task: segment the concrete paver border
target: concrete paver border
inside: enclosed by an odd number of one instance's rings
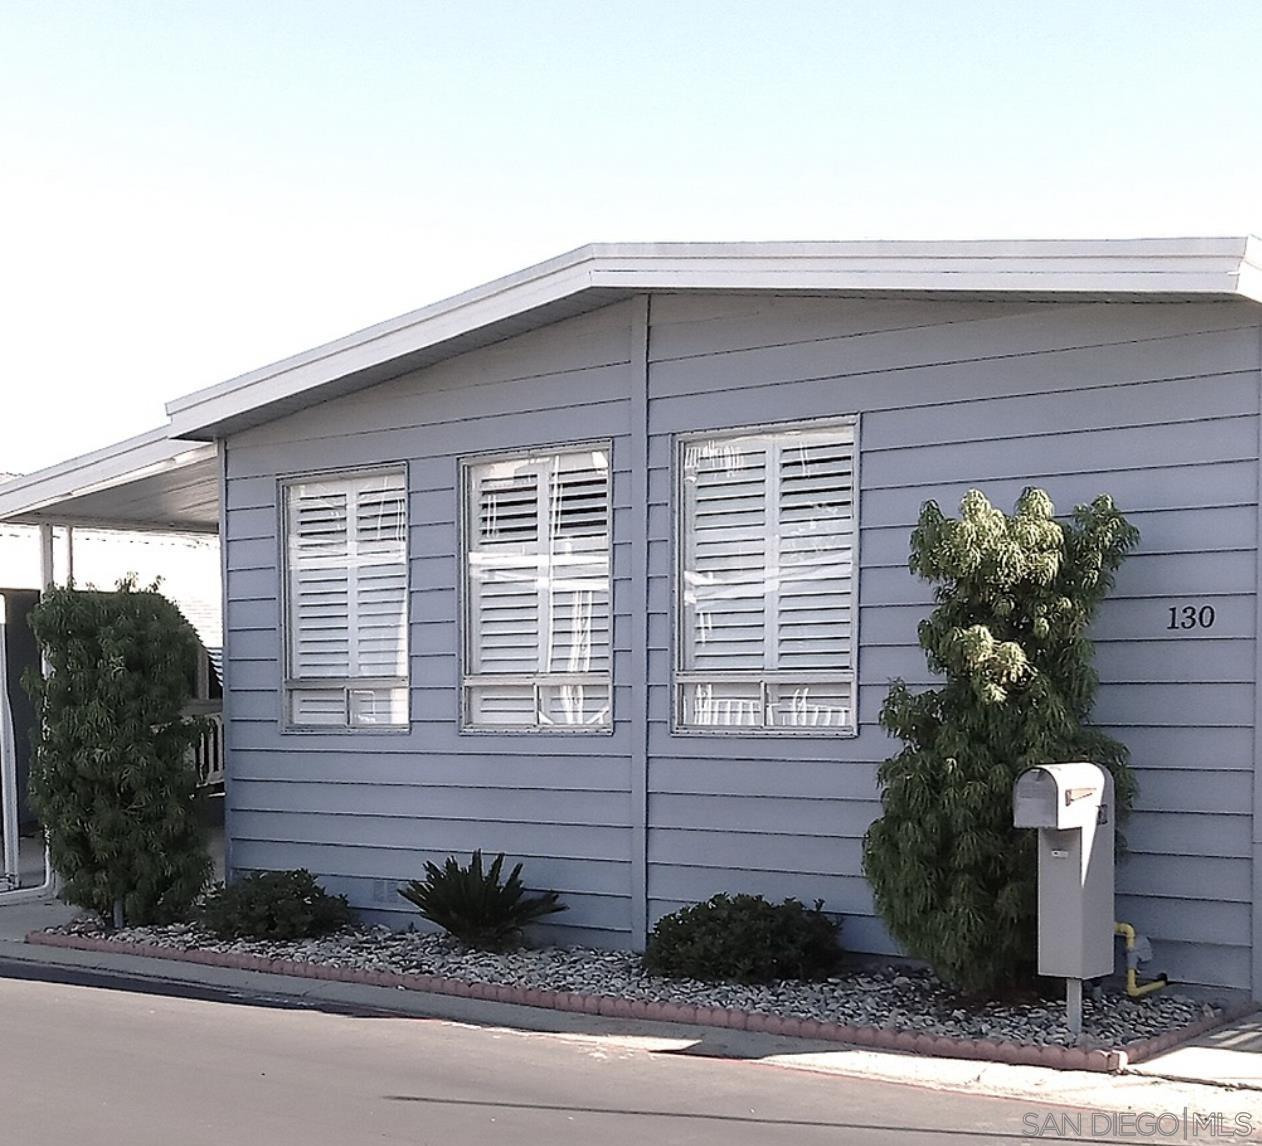
[[[1179,1046],[1256,1009],[1253,1003],[1239,1003],[1178,1030],[1113,1049],[1032,1045],[894,1031],[708,1006],[670,1003],[475,982],[432,975],[369,970],[263,957],[244,953],[162,947],[90,936],[34,930],[26,935],[27,944],[135,956],[315,979],[378,986],[609,1017],[683,1023],[818,1040],[865,1048],[1056,1069],[1115,1073]]]

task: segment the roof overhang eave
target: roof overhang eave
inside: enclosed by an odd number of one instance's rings
[[[1111,241],[607,244],[583,247],[455,296],[168,403],[169,425],[0,485],[0,521],[47,522],[113,528],[214,532],[218,523],[219,475],[216,448],[211,439],[438,361],[638,294],[711,291],[873,297],[952,297],[1121,300],[1243,299],[1262,304],[1262,243],[1256,238]]]
[[[640,293],[720,291],[850,296],[968,296],[984,298],[1147,300],[1262,298],[1262,251],[1256,238],[1106,241],[616,244],[590,245],[242,376],[169,402],[172,436],[201,440],[222,436],[458,354]]]

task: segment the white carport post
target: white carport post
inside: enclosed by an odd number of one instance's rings
[[[40,582],[41,594],[49,591],[55,583],[54,564],[54,530],[52,525],[48,523],[40,523],[38,527],[40,546]]]
[[[8,695],[9,678],[6,651],[6,601],[0,596],[0,797],[0,831],[3,835],[2,869],[0,873],[0,893],[18,888],[20,881],[19,818],[15,737]]]
[[[55,583],[54,547],[53,526],[48,523],[40,523],[39,528],[41,554],[40,559],[40,576],[41,596],[52,589]],[[40,885],[32,891],[34,897],[44,898],[55,893],[58,881],[52,865],[49,844],[45,833],[44,846],[44,878]],[[66,539],[67,569],[68,581],[73,575],[73,530],[67,526]],[[46,679],[50,672],[50,664],[41,651],[41,673]]]

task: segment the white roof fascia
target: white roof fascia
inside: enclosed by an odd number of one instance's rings
[[[248,373],[168,402],[165,409],[172,422],[172,433],[189,433],[188,425],[214,410],[238,412],[241,398],[250,393],[274,395],[266,402],[344,375],[571,296],[590,286],[591,247],[585,247],[523,270]]]
[[[216,455],[215,444],[199,444],[172,438],[167,425],[90,453],[0,484],[0,521],[37,513],[45,508],[80,497],[128,484],[148,477],[182,468]]]
[[[1245,249],[1241,262],[1236,291],[1243,297],[1262,304],[1262,238],[1251,236],[1246,241]]]
[[[621,247],[593,261],[592,285],[646,290],[728,290],[845,293],[887,292],[1000,294],[1018,292],[1091,295],[1236,295],[1246,255],[1245,239],[1228,240],[1172,240],[1149,252],[1132,243],[1065,244],[1060,242],[1008,244],[948,244],[950,251],[872,249],[839,251],[819,250],[820,244],[800,244],[793,253],[709,249],[700,245],[682,255],[663,247],[644,252]]]
[[[1262,251],[1256,238],[1176,238],[1172,239],[990,241],[601,244],[584,247],[247,374],[173,400],[167,406],[173,436],[205,439],[226,423],[279,402],[300,402],[302,395],[353,375],[596,288],[607,294],[621,292],[726,290],[853,294],[890,292],[1110,296],[1242,297],[1262,302]]]

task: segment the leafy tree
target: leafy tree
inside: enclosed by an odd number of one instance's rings
[[[32,802],[48,834],[52,862],[63,882],[62,898],[122,925],[169,921],[185,913],[210,876],[211,866],[195,804],[197,779],[190,751],[202,733],[202,722],[181,715],[190,694],[190,669],[198,650],[196,635],[175,606],[152,587],[140,591],[129,578],[113,592],[54,588],[31,613],[31,624],[51,671],[47,678],[28,672],[24,682],[42,713],[30,781]]]
[[[928,960],[942,978],[966,990],[980,992],[1010,987],[1031,976],[1036,948],[1037,878],[1034,834],[1012,828],[1011,795],[1017,774],[1036,764],[1088,759],[1113,773],[1120,812],[1129,808],[1135,789],[1126,747],[1088,725],[1098,680],[1087,630],[1126,554],[1139,536],[1106,495],[1076,509],[1067,522],[1058,522],[1047,493],[1028,488],[1008,516],[974,489],[963,498],[959,520],[945,517],[935,502],[925,503],[911,539],[910,569],[935,587],[936,609],[918,628],[930,671],[945,677],[943,686],[913,693],[902,680],[894,681],[882,710],[880,724],[906,746],[879,768],[883,813],[866,834],[864,864],[879,910],[891,933],[911,955]]]

